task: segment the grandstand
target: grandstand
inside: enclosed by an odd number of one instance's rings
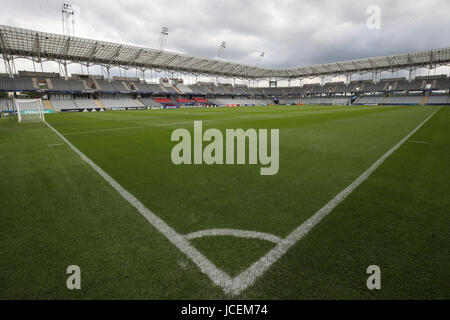
[[[106,99],[106,108],[141,106],[139,102],[132,100],[154,98],[156,102],[173,103],[180,106],[189,105],[201,98],[198,102],[204,102],[208,101],[219,106],[230,105],[240,105],[275,104],[274,98],[283,104],[311,104],[330,105],[365,104],[413,104],[418,105],[425,104],[435,104],[437,93],[441,97],[437,99],[446,105],[450,84],[450,78],[441,75],[424,78],[420,77],[411,81],[404,79],[382,79],[376,83],[370,81],[345,83],[306,84],[302,87],[249,87],[245,85],[233,86],[229,84],[223,84],[199,83],[189,86],[178,84],[174,86],[139,81],[129,82],[115,80],[109,81],[95,75],[90,80],[94,84],[94,88],[89,90],[83,84],[87,82],[74,78],[65,79],[60,77],[47,78],[45,87],[37,87],[32,83],[42,83],[41,77],[24,77],[19,74],[11,78],[4,74],[0,78],[1,92],[33,92],[37,94],[42,94],[46,93],[50,100],[61,100],[61,93],[65,96],[65,100],[73,100],[80,93],[85,93],[84,104],[90,108],[99,107],[93,102],[94,96],[105,95],[100,100]],[[70,110],[71,103],[65,102],[57,102],[56,111]]]
[[[60,100],[73,100],[81,93],[86,93],[83,98],[84,104],[87,108],[94,108],[99,107],[93,101],[97,95],[104,95],[100,100],[106,100],[105,108],[119,108],[142,106],[137,100],[151,101],[150,106],[156,106],[155,101],[174,104],[180,106],[192,105],[193,102],[209,102],[218,106],[239,105],[276,104],[275,100],[282,104],[316,104],[325,105],[372,104],[410,104],[419,105],[434,104],[441,100],[444,105],[448,103],[448,94],[450,87],[450,79],[444,75],[418,77],[410,81],[404,78],[390,78],[382,79],[378,82],[366,81],[354,81],[347,84],[343,82],[333,82],[321,84],[307,84],[303,86],[279,87],[249,87],[245,85],[240,85],[205,83],[200,82],[194,85],[149,83],[138,79],[133,81],[107,80],[100,76],[90,76],[88,80],[81,80],[77,78],[64,79],[58,75],[51,78],[45,78],[45,72],[41,76],[38,72],[33,76],[24,76],[19,73],[12,78],[5,74],[0,75],[0,91],[7,92],[30,92],[42,95],[46,94],[49,100],[59,100],[55,104],[57,111],[72,110],[72,103]],[[86,83],[94,84],[91,89]],[[434,98],[439,95],[439,99]],[[62,94],[65,98],[61,99]]]

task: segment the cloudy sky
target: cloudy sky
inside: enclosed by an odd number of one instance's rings
[[[367,0],[352,1],[342,0],[165,0],[69,0],[65,1],[51,0],[1,0],[2,6],[13,10],[0,10],[0,24],[4,24],[62,34],[61,7],[63,2],[70,3],[76,7],[76,32],[77,36],[157,48],[161,26],[169,26],[169,35],[166,48],[174,51],[202,57],[215,57],[220,43],[226,41],[227,47],[222,54],[222,59],[270,68],[285,68],[329,62],[450,46],[450,1],[446,0]],[[381,30],[371,30],[367,28],[367,7],[377,5],[381,11]],[[259,58],[261,51],[265,51],[265,58]]]

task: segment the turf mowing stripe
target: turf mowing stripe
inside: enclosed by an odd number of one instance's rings
[[[429,144],[429,142],[422,141],[416,140],[410,140],[407,142],[412,143],[416,143],[425,144]]]
[[[360,176],[352,183],[337,195],[323,207],[291,233],[264,256],[247,269],[233,279],[232,286],[224,289],[229,293],[233,295],[237,295],[254,283],[256,279],[262,275],[270,266],[280,258],[295,244],[301,239],[316,225],[336,207],[376,170],[381,164],[415,133],[441,109],[440,107],[422,122],[405,137],[376,161]]]
[[[200,269],[204,273],[217,285],[223,288],[229,287],[232,281],[231,277],[219,269],[196,249],[196,248],[191,245],[188,240],[178,233],[166,223],[143,205],[140,201],[125,189],[109,175],[104,171],[72,144],[54,128],[46,122],[44,123],[58,136],[78,155],[121,195],[124,199],[137,209],[151,224],[182,252],[188,256]]]

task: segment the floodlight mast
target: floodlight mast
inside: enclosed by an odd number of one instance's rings
[[[161,29],[159,40],[159,44],[160,50],[164,50],[166,45],[167,40],[169,32],[169,28],[165,26],[164,25]]]
[[[264,58],[265,54],[265,53],[266,52],[262,51],[258,58],[257,62],[257,66],[260,66],[261,63],[263,58]]]
[[[223,52],[223,51],[226,47],[226,43],[225,41],[221,41],[223,42],[221,43],[217,52],[217,58],[220,58]]]

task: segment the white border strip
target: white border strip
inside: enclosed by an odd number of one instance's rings
[[[186,239],[190,240],[207,236],[230,236],[242,238],[251,238],[263,240],[275,243],[280,243],[282,239],[272,234],[260,232],[234,229],[209,229],[207,230],[203,230],[191,233],[184,236]]]
[[[238,294],[254,283],[256,279],[260,276],[275,262],[287,252],[290,247],[291,247],[301,239],[316,225],[336,207],[378,168],[382,163],[427,122],[442,108],[440,107],[414,129],[410,133],[370,166],[367,170],[352,183],[337,195],[322,208],[297,228],[263,257],[246,270],[234,278],[232,286],[225,289],[228,293],[235,295]]]

